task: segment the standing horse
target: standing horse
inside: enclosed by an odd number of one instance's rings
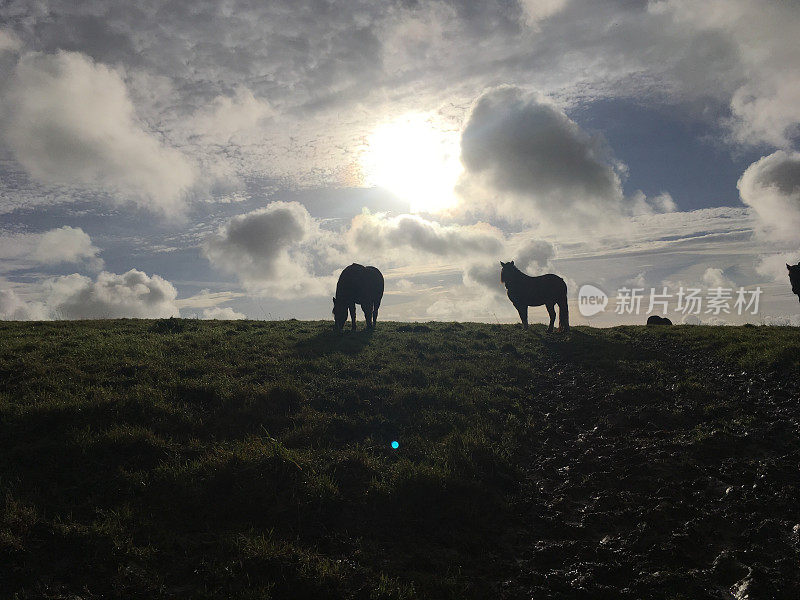
[[[529,306],[546,306],[550,319],[548,333],[552,332],[556,315],[555,305],[559,305],[559,331],[565,332],[569,331],[569,324],[567,298],[567,287],[565,281],[560,277],[554,274],[547,274],[535,277],[529,276],[518,269],[513,260],[507,263],[501,262],[501,282],[505,284],[508,297],[519,313],[524,329],[528,329],[528,322],[527,315]]]
[[[797,265],[792,265],[786,264],[789,274],[790,281],[792,288],[792,292],[800,297],[800,263]]]
[[[354,263],[344,269],[337,280],[336,295],[333,299],[333,312],[336,330],[341,332],[349,311],[352,322],[352,329],[356,330],[356,304],[360,305],[364,313],[367,325],[367,329],[374,328],[384,289],[384,278],[380,271],[374,266],[365,266]]]

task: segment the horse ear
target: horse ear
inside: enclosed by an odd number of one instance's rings
[[[514,265],[514,261],[513,260],[508,263],[508,264],[513,265]]]
[[[791,266],[787,264],[786,263],[787,270],[791,271]]]
[[[501,266],[503,266],[504,268],[505,264],[505,263],[502,262],[504,261],[500,261]]]

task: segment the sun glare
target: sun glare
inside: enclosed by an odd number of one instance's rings
[[[412,212],[437,212],[452,207],[456,202],[454,186],[463,169],[459,157],[459,133],[436,125],[429,116],[422,114],[405,116],[379,126],[367,137],[367,145],[361,160],[361,166],[367,185],[385,188],[402,199],[408,201]]]

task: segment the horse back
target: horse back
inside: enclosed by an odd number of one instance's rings
[[[566,282],[559,276],[552,273],[533,277],[527,275],[508,286],[508,297],[515,304],[525,304],[529,306],[540,306],[546,304],[555,304],[566,297],[567,289]]]
[[[384,278],[378,269],[372,266],[365,266],[354,263],[344,269],[340,275],[336,289],[336,298],[347,303],[364,304],[369,304],[380,302],[384,291]]]

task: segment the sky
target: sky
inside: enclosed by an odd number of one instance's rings
[[[683,323],[800,325],[800,305],[790,286],[785,265],[800,262],[800,5],[790,1],[726,0],[440,0],[142,1],[8,0],[0,4],[0,319],[163,318],[173,316],[219,319],[330,319],[337,276],[351,262],[380,267],[387,282],[379,320],[515,322],[518,318],[499,280],[500,262],[511,260],[527,274],[557,273],[567,281],[572,325],[644,324],[653,293],[670,299],[651,310]],[[604,311],[584,315],[579,290],[590,284],[610,297]],[[695,289],[704,301],[699,307],[680,306],[684,291]],[[631,290],[642,290],[641,311],[629,310]],[[742,295],[760,302],[741,312],[734,301]],[[530,321],[545,322],[545,308],[531,308]]]

